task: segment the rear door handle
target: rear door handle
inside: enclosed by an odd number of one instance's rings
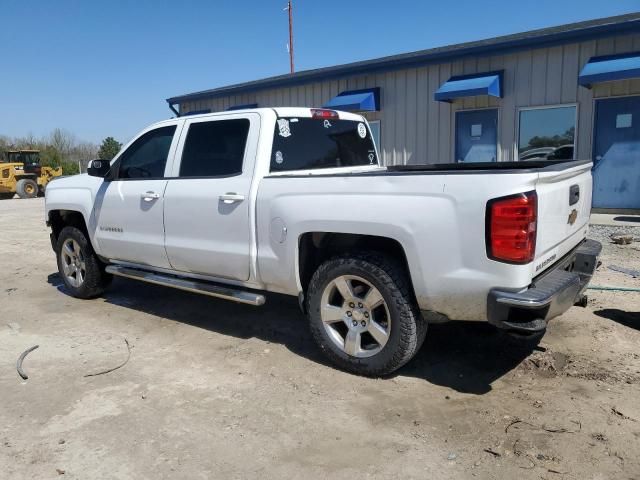
[[[146,192],[141,194],[141,197],[144,201],[149,202],[160,198],[160,194],[156,193],[152,191],[148,191]]]
[[[221,201],[226,204],[232,204],[237,202],[241,202],[245,200],[245,196],[240,194],[229,192],[227,193],[219,196],[220,201]]]

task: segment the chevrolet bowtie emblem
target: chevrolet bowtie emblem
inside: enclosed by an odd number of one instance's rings
[[[568,224],[573,225],[575,222],[578,216],[578,213],[576,209],[573,209],[569,215],[568,220]]]

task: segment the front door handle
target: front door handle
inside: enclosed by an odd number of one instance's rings
[[[156,193],[152,191],[148,191],[146,192],[141,194],[141,197],[144,201],[149,202],[160,198],[160,194]]]
[[[240,194],[229,192],[227,193],[219,196],[220,201],[221,201],[226,204],[232,204],[237,202],[241,202],[245,200],[245,196]]]

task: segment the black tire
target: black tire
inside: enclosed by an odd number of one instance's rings
[[[63,228],[58,237],[56,245],[56,252],[59,274],[63,281],[66,288],[73,297],[84,299],[94,298],[101,295],[112,280],[112,275],[105,272],[105,266],[97,257],[90,243],[83,232],[77,228],[72,226],[68,226]],[[63,265],[64,260],[62,251],[66,241],[71,239],[77,242],[85,266],[84,273],[84,280],[79,286],[73,285],[67,277]]]
[[[16,191],[19,197],[23,199],[28,198],[33,198],[37,197],[39,191],[39,187],[36,181],[32,179],[28,178],[26,179],[22,179],[18,181],[16,187]]]
[[[15,194],[10,192],[11,193],[0,193],[0,200],[12,199],[13,198]]]
[[[427,329],[427,323],[421,315],[405,268],[397,262],[381,254],[371,253],[363,253],[335,257],[323,263],[315,272],[310,282],[307,292],[307,310],[312,334],[319,347],[332,363],[344,370],[360,375],[377,377],[390,374],[411,360],[423,344]],[[381,294],[387,306],[391,319],[387,343],[373,356],[362,358],[349,355],[332,341],[324,326],[320,311],[324,289],[335,279],[344,275],[361,277],[374,286]]]

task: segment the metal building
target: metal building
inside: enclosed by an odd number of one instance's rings
[[[320,106],[360,112],[369,120],[384,164],[394,164],[594,158],[594,207],[602,209],[640,209],[640,17],[639,13],[587,21],[484,40],[284,75],[168,98],[167,102],[176,113],[213,112],[242,108],[284,106]]]

